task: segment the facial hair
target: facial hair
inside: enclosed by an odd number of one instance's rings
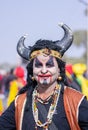
[[[47,80],[45,79],[41,81],[41,84],[46,85],[48,84]]]

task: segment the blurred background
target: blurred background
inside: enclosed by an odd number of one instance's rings
[[[74,40],[73,44],[70,49],[66,52],[65,57],[68,62],[68,58],[69,58],[71,62],[75,62],[81,59],[80,63],[81,62],[87,63],[87,37],[88,25],[87,21],[88,17],[88,0],[60,0],[62,1],[56,0],[18,0],[10,0],[6,1],[4,0],[0,0],[0,56],[1,54],[0,61],[0,68],[3,63],[3,68],[6,64],[6,66],[19,64],[21,62],[16,50],[16,46],[19,39],[22,35],[27,34],[29,35],[25,41],[26,46],[31,45],[33,45],[36,41],[37,40],[42,38],[43,39],[55,40],[60,39],[63,37],[63,31],[58,25],[58,23],[62,22],[68,25],[72,30],[74,34]]]
[[[0,0],[0,82],[4,82],[0,84],[0,86],[1,94],[5,93],[5,97],[8,97],[8,90],[5,90],[8,85],[7,81],[9,82],[9,81],[14,79],[14,75],[12,77],[13,71],[16,67],[20,66],[24,68],[24,72],[20,71],[22,76],[23,74],[26,78],[26,72],[25,68],[27,64],[27,61],[23,60],[17,53],[16,48],[17,43],[21,36],[25,35],[23,34],[28,34],[27,39],[26,37],[25,44],[26,46],[33,45],[37,40],[42,39],[55,40],[59,40],[63,37],[64,33],[62,28],[57,25],[61,22],[62,22],[68,25],[72,30],[74,35],[74,39],[73,44],[70,48],[65,54],[63,58],[66,62],[67,64],[71,64],[71,65],[67,67],[67,72],[73,65],[77,64],[76,69],[77,70],[73,69],[75,71],[79,71],[83,77],[84,72],[88,69],[88,0],[10,0],[4,1],[6,0]],[[8,81],[7,78],[11,74],[12,78],[11,76]],[[86,80],[88,77],[88,73],[86,73]],[[1,99],[4,99],[3,95],[1,95]],[[69,74],[72,74],[72,70],[71,73]],[[80,70],[77,69],[79,68]],[[71,77],[70,78],[72,81]],[[87,95],[88,97],[88,92]]]

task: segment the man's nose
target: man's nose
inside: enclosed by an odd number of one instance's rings
[[[48,72],[47,67],[45,66],[43,66],[41,72],[44,74]]]

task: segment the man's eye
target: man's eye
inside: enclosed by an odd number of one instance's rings
[[[52,55],[46,64],[47,67],[54,67],[54,63]]]
[[[35,62],[35,67],[39,68],[42,67],[42,64],[36,57]]]
[[[54,67],[54,64],[48,64],[47,62],[46,66],[49,67]]]
[[[40,63],[35,63],[35,67],[39,68],[43,66],[42,65],[41,63],[39,64]]]

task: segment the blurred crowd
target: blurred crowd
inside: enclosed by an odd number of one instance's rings
[[[23,67],[21,66],[16,66],[18,67],[11,68],[9,72],[4,71],[6,70],[1,70],[0,73],[0,114],[7,108],[14,99],[20,89],[24,86],[25,86],[26,82],[25,75],[25,71]]]
[[[7,108],[14,99],[20,89],[25,86],[26,82],[26,73],[23,67],[22,66],[18,66],[14,68],[11,68],[9,72],[6,72],[1,70],[0,73],[0,114]],[[69,85],[71,87],[83,93],[87,98],[88,100],[88,70],[86,65],[82,63],[77,63],[75,64],[66,64],[66,74]]]

